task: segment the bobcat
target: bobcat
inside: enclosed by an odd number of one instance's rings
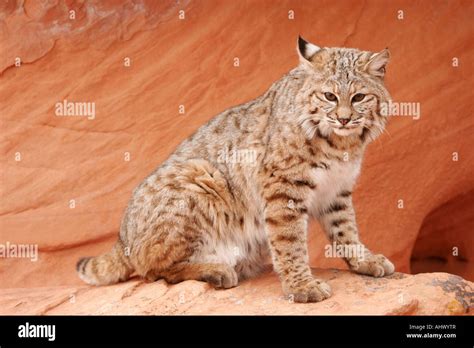
[[[388,118],[380,112],[380,106],[390,101],[390,96],[384,85],[385,68],[390,56],[388,48],[376,53],[347,48],[321,48],[298,37],[299,65],[273,84],[261,97],[229,109],[216,116],[182,143],[168,159],[136,188],[122,220],[118,241],[110,252],[93,258],[82,258],[77,264],[78,275],[87,283],[97,285],[110,284],[127,280],[133,273],[151,280],[163,279],[172,284],[191,279],[208,282],[217,288],[235,287],[240,280],[256,275],[262,268],[267,257],[271,256],[274,268],[279,275],[284,293],[296,302],[316,302],[328,298],[332,292],[329,285],[313,276],[309,264],[306,238],[308,219],[312,217],[318,219],[331,242],[339,246],[348,245],[362,247],[363,255],[345,257],[348,267],[358,273],[379,277],[394,273],[394,265],[382,255],[374,255],[360,243],[351,194],[367,144],[383,131]],[[235,156],[243,153],[253,154],[249,156]]]

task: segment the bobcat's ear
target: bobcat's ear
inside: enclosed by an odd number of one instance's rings
[[[386,64],[387,64],[390,58],[390,52],[387,47],[385,49],[377,53],[372,54],[369,59],[365,67],[365,70],[369,73],[375,76],[382,78],[384,77],[385,73]]]
[[[321,50],[321,48],[313,44],[308,42],[305,40],[300,36],[298,36],[297,45],[297,49],[301,64],[302,63],[310,63],[315,54]]]

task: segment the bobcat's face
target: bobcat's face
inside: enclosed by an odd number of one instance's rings
[[[367,88],[361,84],[352,83],[347,85],[335,80],[329,80],[323,84],[321,90],[315,91],[311,98],[311,105],[321,110],[319,121],[327,128],[329,128],[338,135],[345,136],[354,133],[359,133],[364,126],[370,125],[371,115],[376,114],[377,110],[377,97]]]
[[[299,49],[301,63],[311,75],[308,99],[309,113],[312,120],[311,124],[318,127],[311,134],[318,130],[325,135],[333,133],[339,136],[347,136],[353,134],[362,134],[365,128],[373,138],[383,131],[386,121],[386,117],[380,113],[380,104],[388,102],[390,96],[384,85],[383,80],[386,64],[389,58],[389,53],[387,49],[377,53],[344,48],[321,48],[306,42],[300,38]]]

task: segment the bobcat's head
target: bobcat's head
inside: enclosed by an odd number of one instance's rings
[[[309,76],[303,89],[306,111],[301,123],[307,135],[311,137],[319,130],[325,137],[333,133],[341,137],[355,134],[374,138],[383,131],[387,116],[381,114],[381,104],[390,101],[390,96],[384,85],[385,68],[390,56],[388,48],[377,53],[349,48],[321,48],[299,37],[297,50],[300,58],[300,67]]]

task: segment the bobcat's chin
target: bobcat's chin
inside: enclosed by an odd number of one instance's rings
[[[347,128],[339,128],[333,127],[333,131],[336,135],[341,136],[348,136],[354,134],[359,134],[361,133],[362,127],[358,126],[357,127]]]

